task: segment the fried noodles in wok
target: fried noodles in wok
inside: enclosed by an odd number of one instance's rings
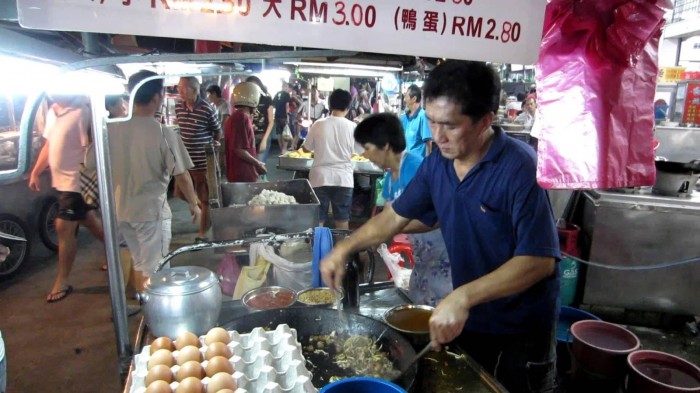
[[[327,335],[318,335],[310,337],[309,345],[305,349],[316,354],[323,354],[347,373],[347,375],[330,377],[330,382],[351,376],[368,376],[391,380],[399,376],[400,372],[396,369],[386,353],[376,346],[373,339],[364,335],[351,335],[345,338],[333,334]]]

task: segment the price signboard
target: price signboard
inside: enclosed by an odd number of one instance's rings
[[[537,61],[547,0],[255,0],[17,0],[20,24],[24,27],[37,29],[127,34],[307,47],[382,53],[527,64],[533,64]]]
[[[687,87],[684,108],[683,115],[680,122],[695,125],[700,125],[700,83],[688,82]]]

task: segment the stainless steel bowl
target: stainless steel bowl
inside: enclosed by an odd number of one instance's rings
[[[278,286],[267,286],[253,289],[245,293],[242,298],[243,304],[250,310],[255,311],[279,308],[285,308],[291,306],[296,302],[296,292],[289,288]]]
[[[330,292],[330,288],[310,288],[299,291],[297,294],[297,302],[300,304],[311,307],[334,307],[337,303],[338,300],[342,300],[344,296],[344,291],[341,289],[337,290],[340,296],[340,299],[336,299],[337,294],[331,294],[331,298],[334,299],[329,302],[325,303],[314,303],[304,302],[302,299],[303,295],[316,291]]]
[[[434,309],[434,307],[423,305],[405,304],[393,307],[387,310],[383,316],[384,321],[392,328],[402,333],[411,343],[416,349],[426,345],[430,340],[430,335],[428,321],[429,317]],[[415,324],[420,324],[425,326],[421,328],[414,326],[406,326],[412,324],[405,321],[411,321]]]

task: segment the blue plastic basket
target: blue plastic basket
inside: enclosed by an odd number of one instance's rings
[[[567,342],[570,343],[573,341],[573,337],[569,333],[571,325],[576,322],[582,320],[602,320],[598,316],[576,308],[564,306],[560,308],[560,312],[557,324],[557,341],[561,343]]]
[[[371,377],[352,377],[354,378],[343,379],[327,385],[320,390],[320,393],[407,393],[407,391],[395,384],[389,381]]]

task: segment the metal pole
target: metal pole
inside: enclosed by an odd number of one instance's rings
[[[677,40],[677,45],[675,57],[674,66],[678,66],[680,61],[682,44],[683,42],[683,38],[681,37],[680,36]]]
[[[100,49],[98,41],[98,34],[94,33],[90,33],[82,32],[81,37],[83,45],[84,50],[89,53],[93,55],[97,55],[99,53]]]
[[[94,137],[100,200],[104,234],[104,242],[108,267],[110,294],[112,302],[112,310],[119,362],[120,375],[122,380],[126,377],[133,354],[133,350],[130,344],[124,281],[119,253],[119,246],[117,242],[117,225],[114,207],[113,186],[111,172],[111,164],[108,141],[108,135],[103,117],[104,97],[103,93],[96,93],[91,96]]]

